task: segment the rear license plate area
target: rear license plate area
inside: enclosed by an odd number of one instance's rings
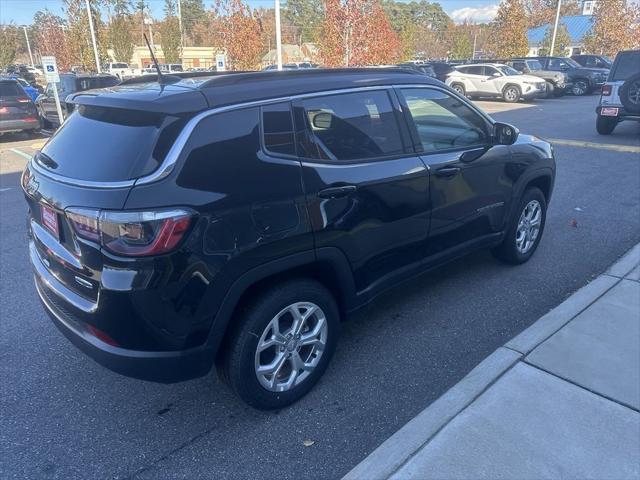
[[[600,112],[601,116],[616,117],[618,116],[619,112],[619,108],[615,107],[603,107]]]
[[[56,212],[51,208],[46,205],[41,204],[40,208],[41,212],[41,221],[42,225],[54,235],[56,239],[59,239],[59,227],[58,216]]]

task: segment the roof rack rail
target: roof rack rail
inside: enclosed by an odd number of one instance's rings
[[[225,74],[236,73],[240,72],[228,72],[202,71],[200,72],[175,72],[170,74],[168,73],[165,75],[173,77],[177,79],[176,81],[187,78],[216,76]],[[147,74],[129,78],[122,81],[119,85],[124,85],[141,83],[152,82],[157,80],[158,75],[155,73],[150,73],[152,74]]]

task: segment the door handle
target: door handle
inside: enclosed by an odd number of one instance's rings
[[[443,177],[449,177],[454,176],[460,171],[460,167],[447,167],[436,170],[435,175]]]
[[[358,186],[354,185],[345,185],[347,186],[330,187],[322,190],[318,193],[318,197],[325,199],[339,198],[344,197],[356,191]]]

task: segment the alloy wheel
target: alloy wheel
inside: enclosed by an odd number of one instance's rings
[[[580,96],[585,94],[587,90],[587,84],[583,81],[580,80],[576,81],[573,87],[573,94],[577,96]]]
[[[255,354],[255,372],[260,384],[267,390],[275,392],[284,392],[290,390],[305,380],[312,372],[318,364],[325,349],[328,333],[328,325],[325,313],[318,305],[310,302],[297,302],[282,309],[269,323],[259,339]]]
[[[505,97],[507,101],[512,102],[516,101],[518,98],[518,91],[513,87],[509,87],[505,92]]]
[[[521,254],[525,254],[529,252],[535,243],[540,231],[542,216],[542,209],[540,203],[536,200],[531,200],[524,208],[520,216],[516,233],[516,247]]]

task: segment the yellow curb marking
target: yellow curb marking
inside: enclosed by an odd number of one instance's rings
[[[590,142],[564,139],[548,139],[551,143],[559,145],[598,149],[609,150],[626,153],[640,153],[640,146],[608,144]]]

